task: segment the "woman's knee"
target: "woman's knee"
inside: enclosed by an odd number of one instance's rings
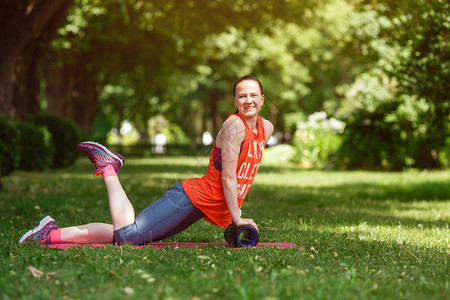
[[[140,245],[145,244],[151,242],[151,234],[143,234],[138,231],[138,227],[136,223],[137,222],[134,223],[129,225],[121,228],[113,232],[113,241],[119,245],[125,244]]]

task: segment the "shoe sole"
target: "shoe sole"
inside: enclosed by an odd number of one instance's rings
[[[98,143],[90,141],[85,142],[81,143],[81,145],[84,144],[88,144],[96,146],[100,148],[106,152],[109,155],[120,162],[120,167],[124,166],[123,165],[123,159],[122,159],[115,154],[109,150],[104,146]]]
[[[38,232],[49,223],[55,220],[52,217],[48,216],[45,217],[39,221],[38,226],[27,232],[23,235],[19,241],[19,244],[22,244],[25,239],[26,239],[33,234],[37,233]]]

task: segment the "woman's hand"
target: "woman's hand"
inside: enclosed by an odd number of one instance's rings
[[[258,228],[256,224],[253,219],[247,219],[241,218],[235,222],[233,222],[236,226],[241,227],[239,226],[249,225],[253,227],[258,230]]]

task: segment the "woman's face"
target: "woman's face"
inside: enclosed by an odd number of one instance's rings
[[[261,90],[257,81],[251,80],[244,80],[237,85],[233,101],[240,114],[247,118],[251,118],[257,116],[264,102],[264,95],[261,94]]]

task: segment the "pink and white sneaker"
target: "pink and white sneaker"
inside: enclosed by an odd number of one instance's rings
[[[22,244],[31,242],[44,243],[50,244],[53,243],[49,239],[49,235],[52,230],[59,228],[55,220],[51,216],[47,216],[42,219],[39,222],[35,227],[27,232],[19,239],[19,244]]]
[[[77,149],[86,154],[94,166],[95,168],[95,174],[98,175],[104,172],[107,165],[113,165],[116,174],[123,165],[124,161],[124,157],[116,152],[109,150],[104,146],[98,143],[90,141],[82,143],[78,145]]]

